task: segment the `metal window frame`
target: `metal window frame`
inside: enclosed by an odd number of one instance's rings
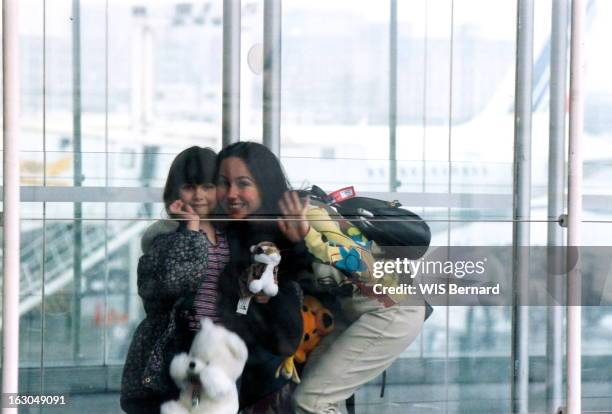
[[[20,112],[19,18],[19,0],[3,0],[2,26],[3,56],[2,68],[3,75],[3,189],[3,259],[2,366],[2,393],[18,393],[19,354],[19,312],[20,272],[20,217],[19,164],[20,126],[19,122]],[[17,413],[17,408],[3,408],[3,413]]]
[[[263,53],[264,57],[263,74],[263,104],[262,108],[263,126],[263,144],[271,150],[276,156],[280,158],[281,103],[281,56],[282,34],[282,13],[281,0],[264,0],[263,22],[264,38]]]
[[[513,223],[513,280],[512,335],[511,357],[513,370],[511,376],[511,411],[523,414],[528,412],[529,358],[528,336],[529,330],[528,290],[529,272],[529,258],[520,246],[530,246],[530,223],[521,220],[529,220],[531,213],[531,146],[532,90],[534,19],[534,0],[518,0],[517,7],[516,73],[515,84],[515,129],[514,146],[513,219],[518,220]]]
[[[569,0],[554,0],[552,6],[550,73],[549,136],[548,197],[548,219],[554,219],[564,213],[565,180],[565,105],[567,74],[567,53]],[[546,396],[548,413],[556,412],[562,403],[563,395],[563,312],[561,307],[553,306],[552,299],[547,309],[546,336]],[[548,226],[547,245],[551,247],[564,245],[564,235],[562,227],[557,223],[550,222]],[[559,279],[550,274],[547,279],[547,288],[552,297],[562,297],[563,287]],[[549,249],[548,262],[550,268],[562,263],[564,257],[559,257],[557,249]]]
[[[581,246],[582,195],[582,154],[581,149],[584,124],[584,56],[586,4],[583,0],[572,0],[571,11],[570,82],[568,167],[568,223],[567,246]],[[567,414],[581,414],[582,383],[581,340],[581,258],[577,257],[578,262],[568,273],[567,286]]]
[[[225,0],[223,3],[223,33],[222,96],[222,146],[225,147],[240,140],[240,89],[241,85],[240,81],[241,49],[241,0]]]

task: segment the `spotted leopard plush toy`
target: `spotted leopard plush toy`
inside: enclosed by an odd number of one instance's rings
[[[305,363],[310,353],[314,350],[321,340],[322,337],[330,333],[334,330],[334,318],[332,313],[327,309],[313,296],[304,296],[303,304],[301,310],[303,322],[303,332],[301,341],[294,355],[285,359],[281,365],[277,370],[277,377],[280,375],[299,384],[300,380],[295,363],[301,364]]]

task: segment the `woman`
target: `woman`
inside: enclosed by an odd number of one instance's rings
[[[280,215],[279,200],[290,188],[277,158],[263,145],[251,142],[238,142],[227,147],[219,153],[216,177],[218,203],[230,220],[226,228],[230,251],[230,260],[219,280],[220,301],[219,306],[225,326],[239,334],[249,346],[249,359],[241,380],[240,394],[241,406],[248,412],[263,412],[286,413],[291,411],[289,381],[282,377],[276,378],[275,372],[285,358],[292,355],[299,344],[302,332],[301,303],[301,289],[291,278],[307,265],[308,254],[303,243],[292,242],[281,232],[276,221]],[[246,315],[237,312],[240,291],[239,280],[250,264],[250,247],[262,241],[274,242],[283,254],[278,273],[279,293],[271,298],[259,295],[249,302]]]
[[[308,200],[302,201],[294,192],[284,194],[280,204],[282,212],[294,220],[281,222],[280,227],[288,238],[297,243],[305,242],[307,249],[321,265],[341,269],[352,276],[343,278],[353,286],[352,295],[339,297],[340,312],[336,313],[336,325],[333,333],[325,337],[309,357],[302,373],[302,380],[294,394],[296,413],[337,413],[339,404],[351,396],[361,386],[380,375],[412,342],[421,330],[425,314],[425,306],[421,299],[398,295],[377,295],[371,286],[377,282],[397,284],[399,279],[392,277],[385,277],[376,281],[373,276],[373,263],[377,260],[385,260],[385,254],[375,243],[366,239],[357,228],[343,222],[341,226],[332,220],[325,206],[310,206]],[[344,259],[349,256],[353,258],[349,261]]]
[[[318,223],[330,223],[331,219],[324,209],[311,205],[290,190],[278,159],[266,148],[259,144],[243,142],[231,146],[219,153],[218,200],[230,217],[236,219],[265,219],[269,221],[236,223],[232,232],[228,232],[231,246],[240,246],[236,252],[232,247],[232,263],[243,269],[248,265],[248,255],[237,256],[242,252],[248,251],[248,246],[256,241],[267,240],[276,242],[283,251],[281,263],[286,265],[280,281],[311,268],[313,259],[339,268],[339,242],[345,246],[356,246],[365,265],[353,274],[366,282],[354,283],[353,296],[339,298],[342,312],[337,315],[336,330],[332,335],[325,337],[317,349],[311,354],[302,374],[302,382],[296,389],[294,397],[295,409],[300,413],[338,413],[338,405],[353,394],[359,387],[381,374],[416,337],[421,329],[425,311],[423,303],[402,304],[398,298],[374,297],[368,290],[374,256],[372,252],[357,245],[351,236],[336,232],[337,240],[333,243],[323,233]],[[275,223],[272,219],[280,216],[288,218]],[[294,302],[286,302],[287,309],[293,309]],[[363,245],[376,245],[362,238]],[[291,328],[277,324],[273,329]],[[272,412],[287,412],[287,408],[277,409]],[[264,384],[268,378],[262,375],[260,383]],[[310,226],[309,217],[317,219]]]

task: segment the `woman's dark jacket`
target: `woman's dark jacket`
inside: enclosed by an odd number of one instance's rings
[[[219,307],[225,326],[239,334],[246,341],[249,351],[249,358],[241,379],[240,396],[240,407],[249,406],[264,396],[277,390],[288,382],[282,377],[275,380],[275,371],[285,357],[292,356],[300,342],[303,330],[301,311],[302,294],[299,286],[294,280],[301,269],[307,267],[309,255],[303,242],[295,244],[286,239],[279,230],[275,222],[233,222],[226,228],[230,250],[230,260],[219,280],[220,298]],[[239,297],[238,281],[249,265],[251,260],[250,247],[262,241],[274,242],[280,250],[282,257],[278,272],[279,292],[265,304],[260,304],[252,300],[246,315],[235,313]]]
[[[230,262],[219,277],[219,312],[223,325],[240,335],[249,347],[249,358],[241,382],[241,403],[248,405],[283,385],[286,379],[274,380],[274,371],[284,358],[293,354],[299,344],[302,332],[301,303],[301,292],[297,284],[291,280],[303,262],[305,248],[302,244],[294,245],[268,226],[257,226],[247,222],[227,227],[230,250]],[[175,232],[176,224],[159,222],[143,236],[143,255],[138,264],[138,291],[144,303],[146,317],[136,329],[127,356],[123,374],[121,396],[122,408],[125,402],[162,396],[172,399],[178,395],[178,390],[169,375],[169,364],[176,353],[188,351],[193,336],[186,323],[191,302],[205,274],[207,265],[207,239],[202,233],[190,231],[181,225]],[[238,279],[250,264],[249,246],[260,241],[274,241],[283,252],[279,273],[279,293],[266,304],[251,302],[247,315],[236,314],[238,298]],[[152,240],[150,247],[145,240]]]

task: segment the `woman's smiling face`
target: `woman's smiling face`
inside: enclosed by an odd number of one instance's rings
[[[258,186],[246,164],[241,158],[235,157],[228,157],[222,161],[220,166],[217,187],[217,200],[228,214],[230,218],[237,219],[242,219],[247,217],[255,212],[260,208],[262,203],[261,196]]]

